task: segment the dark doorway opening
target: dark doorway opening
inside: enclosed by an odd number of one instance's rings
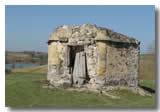
[[[76,55],[76,53],[84,51],[84,46],[70,46],[70,65],[71,71],[70,69],[71,75],[73,73],[75,61]]]
[[[89,78],[88,79],[87,64],[86,55],[84,51],[84,45],[78,45],[76,46],[69,46],[70,48],[70,75],[71,73],[73,78],[72,82],[75,84],[84,84]]]

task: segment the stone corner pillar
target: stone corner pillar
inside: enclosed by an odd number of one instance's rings
[[[98,71],[98,75],[105,75],[106,69],[106,56],[107,48],[106,50],[107,46],[106,48],[106,43],[102,41],[97,41],[96,46],[97,44],[98,61],[98,66],[96,67],[98,67],[97,71],[98,69],[97,73]]]

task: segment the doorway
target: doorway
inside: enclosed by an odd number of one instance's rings
[[[80,45],[76,46],[70,46],[70,73],[72,76],[73,81],[72,79],[73,84],[77,84],[81,85],[85,83],[87,79],[87,70],[86,55],[84,49],[84,45]]]

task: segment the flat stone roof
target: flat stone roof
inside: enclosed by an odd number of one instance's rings
[[[135,38],[129,37],[125,35],[121,34],[117,32],[114,32],[113,30],[102,27],[97,27],[96,25],[92,24],[84,24],[82,25],[70,26],[64,25],[57,28],[53,31],[48,41],[48,42],[53,41],[64,41],[64,42],[68,41],[69,38],[94,38],[95,41],[108,41],[124,43],[131,43],[140,44],[140,41],[136,40]]]

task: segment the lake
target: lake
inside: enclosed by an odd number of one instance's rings
[[[23,68],[28,67],[37,66],[39,64],[22,64],[19,63],[15,64],[14,68]],[[5,68],[10,69],[13,67],[13,64],[5,64]]]

